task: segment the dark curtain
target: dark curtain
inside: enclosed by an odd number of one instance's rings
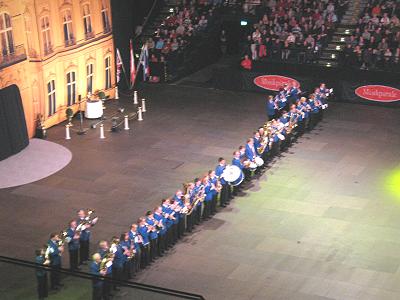
[[[10,156],[19,152],[26,147],[29,143],[25,118],[21,96],[18,88],[15,84],[0,90],[0,161]]]

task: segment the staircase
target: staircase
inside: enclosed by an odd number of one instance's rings
[[[333,35],[331,40],[328,45],[323,51],[318,61],[318,65],[329,67],[337,67],[339,63],[340,52],[344,49],[346,42],[347,37],[351,36],[352,33],[357,26],[359,16],[362,10],[367,4],[368,0],[355,0],[349,2],[349,6],[339,25],[337,27]]]
[[[171,10],[173,10],[176,5],[175,1],[170,0],[170,1],[166,0],[158,9],[159,10],[154,11],[153,16],[147,22],[140,37],[141,44],[142,44],[148,39],[154,36],[155,31],[158,29],[160,24],[170,15],[171,15]]]

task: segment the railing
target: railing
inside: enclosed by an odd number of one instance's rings
[[[93,31],[88,31],[90,32],[85,32],[85,39],[87,40],[95,37],[95,35]]]
[[[117,285],[121,290],[114,295],[121,299],[170,300],[183,299],[204,300],[203,296],[190,293],[127,281],[117,281],[107,277],[93,275],[87,272],[71,271],[63,268],[55,270],[48,266],[39,265],[28,261],[2,256],[0,256],[0,272],[1,284],[0,289],[1,299],[13,300],[22,299],[37,299],[37,282],[36,277],[38,272],[47,277],[46,283],[52,272],[56,272],[62,279],[61,281],[64,286],[57,291],[49,291],[48,299],[68,299],[72,300],[77,299],[91,299],[92,295],[92,283],[100,280],[105,285],[113,286]]]
[[[67,40],[65,40],[65,45],[66,47],[70,46],[75,45],[75,38],[73,37],[71,37]]]
[[[24,45],[17,45],[19,46],[14,46],[11,53],[4,54],[1,54],[0,59],[0,69],[1,69],[24,60],[28,57],[27,56],[25,50]]]

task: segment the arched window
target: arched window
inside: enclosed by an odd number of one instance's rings
[[[15,52],[13,37],[12,31],[11,20],[10,15],[6,13],[1,13],[0,16],[0,39],[1,45],[2,55],[5,56],[12,54]]]
[[[76,73],[73,71],[67,73],[67,100],[68,106],[75,104],[76,98]]]
[[[63,16],[63,28],[65,45],[68,46],[72,45],[75,43],[72,26],[72,18],[71,11],[72,10],[68,9],[64,11]]]
[[[103,30],[104,32],[108,32],[111,30],[111,26],[110,25],[108,12],[107,1],[106,0],[102,0],[102,6],[101,11],[103,26]]]
[[[47,83],[48,107],[48,116],[52,116],[56,111],[56,95],[55,84],[55,80],[52,80]]]
[[[90,8],[89,4],[84,4],[83,7],[83,21],[84,25],[85,37],[87,39],[94,37],[94,35],[92,31],[92,27],[91,18]]]
[[[47,55],[51,53],[52,51],[51,35],[50,30],[50,26],[49,17],[47,16],[45,16],[41,18],[40,23],[42,36],[43,42],[44,54]]]
[[[105,89],[110,89],[111,87],[111,57],[109,56],[105,58]]]
[[[93,90],[94,72],[94,67],[93,63],[90,63],[86,65],[86,69],[87,87],[87,93],[93,94]]]

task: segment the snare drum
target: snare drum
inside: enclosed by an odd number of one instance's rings
[[[230,185],[235,186],[239,185],[244,179],[244,175],[242,171],[238,166],[232,165],[228,165],[224,170],[221,176],[222,177],[227,181]]]
[[[280,133],[277,133],[278,138],[283,141],[284,139],[285,141],[285,136]]]
[[[257,168],[257,163],[255,162],[250,162],[249,167],[250,171],[255,171]]]

